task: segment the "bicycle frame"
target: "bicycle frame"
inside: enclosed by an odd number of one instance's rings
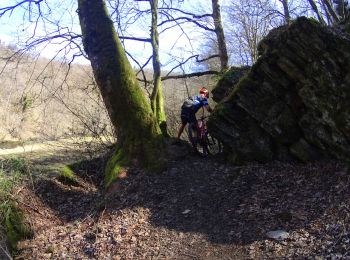
[[[207,133],[207,129],[206,124],[204,119],[206,118],[202,117],[201,118],[197,120],[197,125],[198,137],[200,138],[198,138],[200,142],[200,144],[203,144],[205,141],[205,137]]]
[[[192,133],[193,129],[196,133],[196,137],[192,136],[192,134],[190,134],[189,138],[193,146],[195,147],[197,143],[205,149],[206,149],[207,142],[206,141],[207,129],[205,121],[205,117],[202,116],[201,118],[196,121],[196,123],[193,123],[189,124],[189,132]]]
[[[189,138],[192,145],[196,152],[198,152],[206,156],[207,155],[212,155],[216,154],[221,153],[221,143],[210,135],[207,129],[206,122],[205,118],[208,118],[203,116],[195,122],[189,124]],[[193,133],[196,133],[196,136],[193,136]],[[199,151],[198,148],[202,149],[202,151]],[[199,145],[199,147],[196,146]]]

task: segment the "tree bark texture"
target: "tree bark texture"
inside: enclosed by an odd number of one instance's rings
[[[338,16],[335,11],[330,1],[328,0],[322,0],[323,2],[326,6],[328,10],[328,11],[332,18],[334,23],[338,23],[340,21]]]
[[[213,14],[212,14],[214,22],[216,36],[217,36],[219,52],[221,67],[222,71],[227,69],[228,67],[228,56],[225,38],[224,31],[222,25],[221,14],[220,9],[219,0],[212,0],[212,4]]]
[[[136,77],[131,65],[128,60],[107,10],[106,5],[104,0],[78,0],[78,10],[83,39],[84,48],[90,60],[92,67],[95,79],[98,85],[111,120],[116,130],[117,136],[117,145],[123,152],[118,151],[118,159],[114,159],[112,164],[117,164],[121,160],[127,161],[135,158],[142,165],[148,167],[158,156],[156,151],[162,150],[157,146],[160,134],[160,130],[155,117],[145,96],[138,84]],[[114,171],[114,165],[110,165],[110,170]]]
[[[159,36],[157,27],[158,19],[158,0],[150,0],[151,11],[152,15],[151,36],[151,40],[153,55],[152,57],[154,73],[153,78],[154,85],[153,90],[151,96],[151,106],[163,134],[163,135],[168,136],[167,132],[166,117],[163,98],[162,90],[161,73],[159,53]]]
[[[320,23],[325,25],[326,24],[322,16],[322,15],[318,9],[316,4],[314,0],[308,0],[309,3],[311,7],[316,14]]]

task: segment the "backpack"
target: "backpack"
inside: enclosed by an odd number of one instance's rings
[[[183,109],[185,109],[192,108],[194,104],[194,98],[192,97],[188,97],[183,103],[181,107]]]

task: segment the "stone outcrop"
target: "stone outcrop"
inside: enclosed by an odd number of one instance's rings
[[[231,93],[234,87],[239,81],[243,76],[244,76],[250,71],[251,67],[247,66],[243,66],[245,67],[231,67],[228,72],[224,74],[222,78],[219,81],[216,87],[212,91],[212,95],[213,95],[212,99],[216,102],[220,102],[222,100]]]
[[[302,17],[293,22],[289,27],[285,26],[273,30],[259,45],[260,57],[245,76],[237,75],[237,70],[233,69],[227,72],[217,86],[218,98],[223,100],[216,107],[209,122],[209,131],[224,143],[225,149],[230,159],[237,163],[251,161],[267,161],[276,159],[285,160],[295,157],[302,161],[308,161],[324,157],[350,160],[350,36],[338,29],[322,27],[315,21]],[[233,89],[223,99],[221,89]],[[236,78],[240,79],[236,85]]]

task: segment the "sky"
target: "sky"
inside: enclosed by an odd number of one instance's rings
[[[42,19],[38,21],[38,27],[35,22],[37,10],[35,4],[31,5],[33,15],[29,16],[28,8],[28,4],[21,8],[17,8],[10,14],[9,12],[0,18],[0,39],[7,44],[17,44],[19,38],[21,42],[31,36],[35,30],[35,36],[40,36],[45,35],[49,32],[57,29],[57,27],[48,25],[48,21],[45,21],[45,27]],[[169,68],[172,66],[168,64],[174,55],[180,59],[188,56],[193,48],[199,48],[200,42],[190,44],[187,37],[191,37],[197,39],[202,36],[197,32],[192,30],[189,36],[185,36],[179,29],[173,29],[165,32],[160,35],[160,52],[163,68]],[[72,30],[80,34],[80,28],[78,18],[76,14],[77,5],[75,0],[50,0],[50,11],[42,5],[42,12],[48,14],[51,23],[60,22]],[[151,53],[150,44],[141,42],[126,40],[125,42],[127,51],[138,58],[140,62],[144,62],[150,57]],[[48,45],[42,45],[34,50],[32,50],[47,58],[52,58],[62,46],[61,41],[54,40]],[[142,22],[129,28],[128,32],[130,36],[136,36],[149,37],[149,21],[140,21]],[[199,5],[203,6],[205,12],[211,12],[211,4],[210,0],[193,0],[189,1],[185,1],[185,8],[198,8]],[[20,0],[0,0],[0,8],[13,5]],[[139,2],[141,7],[148,9],[150,4],[147,2]],[[78,58],[76,62],[87,64],[90,62],[83,58]],[[222,0],[223,3],[229,0]],[[173,46],[176,42],[176,47]],[[66,53],[62,52],[62,55]]]
[[[76,12],[77,8],[77,0],[48,0],[41,3],[41,11],[44,15],[45,19],[39,19],[36,27],[37,5],[32,3],[31,7],[32,15],[29,15],[28,3],[20,8],[16,8],[11,14],[7,13],[0,18],[0,39],[7,44],[16,44],[32,36],[34,31],[36,36],[43,36],[58,29],[54,24],[60,24],[72,31],[80,35],[80,27],[78,17]],[[199,30],[198,27],[186,26],[187,36],[177,27],[160,34],[160,53],[162,70],[169,70],[178,63],[173,61],[175,57],[178,61],[183,60],[192,55],[198,53],[203,47],[207,40],[208,36],[203,35],[203,30]],[[60,40],[51,40],[50,44],[43,44],[31,51],[42,56],[50,59],[56,55],[61,50],[60,54],[56,58],[68,57],[69,62],[75,50],[71,50],[67,55],[66,51],[69,49],[62,50],[64,43]],[[125,44],[126,50],[134,56],[141,64],[148,60],[152,52],[150,44],[144,42],[125,40]],[[199,14],[212,13],[211,0],[185,0],[180,9],[188,10]],[[144,38],[149,38],[150,24],[150,14],[147,19],[138,19],[136,23],[127,28],[127,36],[136,36]],[[0,0],[0,13],[2,8],[6,6],[10,6],[23,0]],[[222,10],[232,2],[238,0],[220,0]],[[193,66],[194,62],[185,68],[187,72],[202,69],[202,68]],[[149,9],[149,3],[145,1],[137,2],[143,10]],[[82,57],[74,59],[76,63],[89,64],[89,61]],[[128,4],[135,3],[135,0],[126,0]],[[136,63],[129,59],[134,67],[138,67]],[[50,3],[50,9],[46,8],[45,3]],[[281,4],[278,0],[275,0],[276,6]],[[224,30],[228,30],[228,26],[224,23]],[[67,32],[67,29],[61,28],[62,33]],[[301,0],[291,0],[290,3],[297,2]],[[226,12],[222,11],[223,19]]]
[[[0,37],[1,41],[11,45],[20,45],[24,43],[24,41],[31,37],[35,34],[37,38],[45,35],[57,29],[57,27],[48,25],[48,21],[44,21],[43,19],[39,19],[37,24],[36,21],[38,10],[36,5],[32,3],[31,7],[32,15],[29,15],[28,9],[29,5],[27,4],[22,7],[18,7],[12,12],[7,13],[0,18]],[[80,32],[77,18],[74,25],[72,19],[68,16],[68,12],[72,10],[77,10],[76,6],[66,5],[68,7],[62,8],[66,3],[72,2],[69,0],[58,1],[54,0],[50,2],[51,11],[49,11],[43,6],[41,11],[45,14],[51,13],[47,16],[52,23],[60,21],[64,21],[65,26],[73,29],[78,32]],[[39,53],[44,57],[48,58],[52,58],[62,47],[57,40],[52,40],[50,44],[43,44],[32,51]],[[13,5],[20,1],[14,0],[1,0],[0,8]]]

